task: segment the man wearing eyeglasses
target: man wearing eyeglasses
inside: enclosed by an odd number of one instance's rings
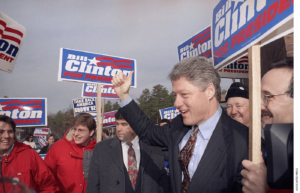
[[[96,144],[96,140],[92,138],[95,132],[96,127],[96,123],[93,116],[87,113],[80,113],[74,118],[73,122],[73,126],[71,130],[66,132],[62,140],[57,141],[48,152],[44,160],[54,175],[60,188],[60,192],[65,193],[86,193],[86,186],[87,182],[84,176],[82,163],[83,159],[84,152],[88,150],[93,151]],[[71,138],[68,137],[72,134]]]
[[[273,64],[271,69],[263,76],[261,84],[262,100],[261,106],[262,114],[262,123],[263,129],[267,123],[293,123],[293,108],[294,104],[293,93],[293,63],[292,59],[285,59]],[[241,173],[244,178],[242,181],[243,187],[243,192],[253,192],[257,193],[264,192],[293,192],[293,190],[273,190],[268,187],[266,180],[266,167],[263,160],[259,167],[255,165],[249,160],[244,160],[242,163],[245,168]]]

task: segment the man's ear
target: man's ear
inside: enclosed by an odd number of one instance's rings
[[[209,101],[210,100],[215,96],[215,88],[213,84],[214,83],[209,83],[206,88],[205,93]]]

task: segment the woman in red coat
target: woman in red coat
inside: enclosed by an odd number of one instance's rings
[[[18,182],[23,184],[31,189],[34,189],[36,193],[50,193],[57,192],[58,188],[55,179],[53,175],[41,158],[30,146],[25,144],[16,142],[15,132],[16,126],[15,122],[9,117],[4,115],[0,115],[0,170],[1,178],[10,178],[14,182]],[[2,182],[0,185],[0,192],[4,192],[7,193],[15,191],[20,191],[21,188],[12,184]]]
[[[48,152],[45,158],[45,162],[53,173],[56,179],[61,193],[85,193],[86,187],[86,181],[84,177],[82,163],[84,151],[88,150],[93,151],[96,141],[92,137],[94,134],[96,127],[96,123],[94,119],[90,114],[86,113],[79,113],[75,118],[73,122],[73,127],[70,131],[67,131],[62,140],[57,141],[51,148]],[[72,137],[69,136],[72,134]]]

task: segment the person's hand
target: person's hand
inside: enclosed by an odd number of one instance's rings
[[[113,77],[112,81],[111,81],[114,87],[114,89],[116,93],[120,99],[122,101],[123,101],[129,97],[129,91],[131,84],[132,80],[132,76],[134,71],[131,71],[128,78],[124,73],[120,72]]]
[[[261,162],[257,165],[252,162],[248,160],[242,160],[242,165],[246,168],[241,171],[241,175],[243,176],[242,182],[241,180],[243,186],[242,191],[245,193],[266,193],[269,189],[267,182],[267,169],[263,159],[261,155]]]

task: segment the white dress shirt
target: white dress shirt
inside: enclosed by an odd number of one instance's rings
[[[188,169],[189,171],[191,180],[196,170],[204,152],[212,134],[219,120],[222,113],[222,109],[220,106],[219,108],[215,114],[209,119],[203,123],[199,125],[199,129],[197,133],[197,138],[193,153],[191,159],[189,163]],[[194,128],[194,125],[186,134],[182,139],[180,143],[179,144],[179,150],[181,150],[186,144]],[[184,177],[184,176],[182,171],[182,181]]]
[[[139,170],[140,160],[140,150],[139,139],[137,135],[131,142],[133,144],[132,146],[135,152],[135,154],[137,162],[137,167]],[[126,168],[128,171],[128,151],[129,147],[126,142],[121,142],[122,147],[123,161]]]

